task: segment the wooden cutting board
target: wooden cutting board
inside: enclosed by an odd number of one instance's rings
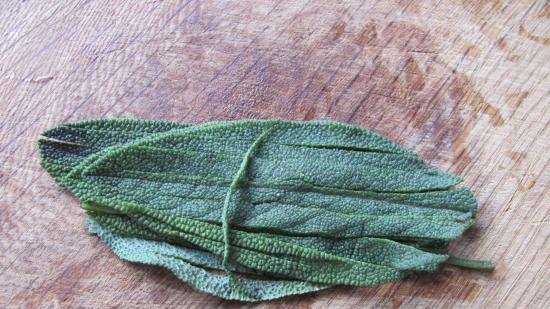
[[[316,1],[167,1],[23,1],[5,0],[0,5],[0,308],[210,308],[215,306],[269,308],[545,308],[550,306],[549,177],[550,4],[546,1],[465,0],[461,1]],[[66,121],[106,117],[135,117],[200,123],[208,120],[249,118],[332,119],[372,129],[419,153],[433,165],[461,176],[479,199],[478,223],[452,249],[453,253],[474,258],[488,258],[496,262],[496,271],[486,273],[445,266],[437,274],[419,274],[397,283],[367,288],[344,287],[252,305],[225,301],[194,291],[165,270],[122,262],[87,231],[77,200],[59,187],[39,167],[36,142],[40,132]]]

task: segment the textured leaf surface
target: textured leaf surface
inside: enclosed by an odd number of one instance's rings
[[[412,271],[433,271],[450,257],[445,253],[448,242],[459,237],[473,222],[477,202],[467,188],[454,188],[461,180],[428,165],[411,152],[370,131],[330,121],[297,122],[277,120],[214,122],[198,125],[175,124],[170,122],[114,119],[65,124],[45,132],[39,144],[43,166],[58,183],[67,187],[84,202],[82,207],[89,213],[90,230],[98,235],[117,255],[127,260],[166,267],[196,288],[225,298],[247,300],[268,299],[316,290],[331,285],[375,285],[398,279]],[[245,279],[242,275],[278,278],[269,280]],[[211,274],[207,269],[223,269],[227,275]]]
[[[90,232],[97,234],[106,245],[121,258],[133,262],[165,267],[171,271],[180,279],[187,282],[195,288],[224,298],[248,301],[267,300],[294,294],[300,294],[320,290],[328,286],[301,281],[279,280],[260,280],[236,278],[225,275],[213,274],[201,267],[207,267],[211,269],[222,269],[221,260],[218,256],[202,251],[185,247],[172,245],[162,242],[133,237],[124,236],[114,233],[111,226],[99,223],[98,216],[90,215],[87,220]]]

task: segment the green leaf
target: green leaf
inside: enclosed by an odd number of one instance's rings
[[[213,122],[200,125],[189,125],[160,121],[113,119],[65,124],[45,132],[39,143],[42,165],[58,183],[68,188],[83,201],[82,207],[88,212],[91,231],[99,235],[122,259],[166,267],[198,289],[229,299],[258,300],[311,291],[337,284],[356,285],[375,285],[401,278],[412,271],[435,271],[439,264],[449,259],[446,250],[449,241],[456,239],[472,224],[477,204],[471,192],[465,188],[453,188],[462,180],[428,165],[413,153],[370,131],[331,121],[298,122],[278,120],[250,120]],[[267,276],[278,280],[243,279],[242,275]],[[222,276],[209,273],[207,269],[222,269],[228,273]],[[178,254],[166,254],[165,248],[175,248]],[[205,280],[193,280],[194,275]]]
[[[65,124],[46,131],[41,134],[48,139],[40,139],[38,144],[41,154],[41,164],[56,181],[61,184],[62,177],[66,176],[71,170],[88,157],[107,148],[120,146],[154,134],[179,129],[183,129],[191,125],[185,124],[180,124],[164,121],[141,120],[125,119],[99,119]]]
[[[179,279],[188,283],[196,289],[205,292],[227,299],[250,301],[268,300],[295,294],[302,294],[323,289],[329,286],[293,280],[263,280],[231,277],[226,275],[213,274],[203,267],[210,269],[222,269],[221,260],[216,256],[207,252],[136,237],[121,236],[113,232],[111,226],[99,223],[98,216],[92,215],[87,218],[90,232],[98,235],[105,244],[116,254],[121,258],[133,262],[164,267],[172,271]]]

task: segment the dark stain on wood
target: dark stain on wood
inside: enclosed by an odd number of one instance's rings
[[[550,18],[550,2],[546,1],[544,5],[542,10],[541,10],[537,16],[540,17]]]
[[[460,159],[460,164],[467,165],[469,161],[463,145],[472,127],[482,115],[486,115],[492,125],[498,127],[504,125],[504,119],[499,110],[487,102],[466,75],[454,72],[434,52],[439,48],[429,33],[406,23],[391,23],[389,24],[367,24],[362,33],[369,33],[368,39],[361,39],[361,44],[370,47],[365,57],[366,63],[358,77],[348,87],[356,96],[344,93],[341,101],[333,102],[324,96],[325,101],[315,103],[320,104],[332,105],[329,117],[360,124],[366,124],[370,128],[408,145],[415,145],[419,142],[426,146],[419,152],[424,158],[437,159],[451,155]],[[400,135],[411,130],[414,135]],[[446,80],[441,80],[439,76],[451,76]]]
[[[341,21],[337,23],[334,28],[334,40],[335,40],[339,39],[346,30],[346,23],[342,21]]]
[[[523,58],[519,55],[515,54],[511,55],[510,55],[506,57],[506,60],[516,63],[520,62],[522,59]]]
[[[520,181],[519,186],[518,188],[520,192],[523,192],[531,190],[535,185],[538,182],[534,179],[527,179],[523,181]]]
[[[481,52],[481,51],[477,46],[473,45],[469,45],[464,53],[467,57],[469,57],[476,58],[480,56]]]
[[[483,96],[478,92],[467,77],[466,75],[458,73],[453,76],[449,93],[451,98],[458,99],[462,102],[472,107],[473,114],[472,115],[475,119],[479,119],[480,113],[489,116],[490,121],[493,126],[500,126],[504,125],[504,119],[499,110],[484,100]]]
[[[354,43],[361,46],[365,46],[369,44],[369,42],[377,38],[377,33],[376,24],[372,22],[369,22],[364,25],[360,31],[359,34],[354,37],[353,40]]]
[[[527,157],[527,153],[523,152],[511,151],[509,151],[506,153],[508,157],[517,163],[519,163],[524,159]]]
[[[467,164],[467,156],[463,154],[464,148],[456,144],[465,142],[472,124],[483,114],[489,115],[490,123],[500,127],[504,121],[498,110],[485,101],[466,76],[455,73],[437,56],[436,51],[439,47],[428,32],[403,22],[368,22],[357,29],[338,20],[333,28],[347,53],[334,52],[326,55],[314,47],[328,44],[333,37],[317,38],[280,51],[276,48],[269,50],[260,48],[235,50],[231,53],[240,55],[232,65],[217,73],[216,82],[207,86],[201,94],[191,97],[188,93],[198,93],[197,89],[187,86],[191,81],[184,77],[189,70],[199,70],[193,66],[193,58],[162,67],[165,72],[139,100],[135,108],[142,110],[145,105],[150,105],[153,117],[181,120],[181,113],[190,112],[196,121],[216,119],[284,117],[294,119],[307,119],[330,118],[360,124],[397,140],[408,146],[422,143],[421,155],[431,160],[451,156],[458,157]],[[195,104],[193,110],[186,109],[195,100],[204,103]],[[291,114],[285,114],[290,109],[294,101],[296,106]],[[438,77],[451,75],[449,79],[443,80]],[[156,94],[148,98],[147,93]],[[201,51],[209,47],[202,46]]]
[[[400,308],[404,300],[404,297],[400,296],[392,296],[391,299],[392,307],[393,309],[397,309]]]
[[[503,37],[501,37],[494,43],[497,48],[501,50],[505,51],[509,49],[508,44],[505,38]]]
[[[155,97],[141,98],[135,108],[142,110],[147,104],[155,117],[184,121],[187,114],[196,121],[243,118],[271,118],[310,119],[329,118],[358,124],[397,140],[406,146],[423,145],[419,155],[430,160],[459,158],[462,165],[467,166],[469,162],[465,144],[471,127],[485,114],[493,126],[503,126],[504,119],[497,108],[487,102],[466,75],[455,72],[436,54],[440,47],[429,32],[407,23],[375,21],[355,25],[338,20],[330,25],[331,32],[295,42],[288,35],[282,34],[270,42],[264,37],[251,49],[248,45],[220,47],[237,56],[231,63],[217,70],[211,83],[202,90],[192,86],[193,81],[186,79],[188,71],[201,72],[192,58],[163,66],[164,74],[152,86]],[[327,51],[317,47],[330,45],[336,36],[341,46]],[[205,40],[195,54],[200,54],[212,44],[212,40]],[[275,45],[267,50],[261,46]],[[165,63],[160,55],[159,62]]]
[[[406,75],[405,76],[405,80],[408,85],[410,85],[410,91],[417,92],[423,90],[426,84],[426,80],[420,67],[416,60],[411,56],[405,68]]]
[[[312,107],[308,109],[303,118],[303,120],[313,120],[313,119],[317,118],[316,115],[315,108],[313,105]]]
[[[550,45],[550,38],[533,34],[528,31],[523,24],[519,26],[519,34],[535,42],[540,43],[544,45]]]

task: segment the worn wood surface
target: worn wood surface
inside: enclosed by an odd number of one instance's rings
[[[451,308],[546,308],[550,305],[549,174],[550,6],[547,1],[413,1],[305,1],[36,1],[0,0],[0,307],[19,308],[207,308],[215,306],[267,308]],[[122,262],[87,231],[76,199],[56,185],[38,165],[36,142],[40,132],[61,122],[104,117],[137,117],[191,122],[243,118],[334,119],[372,129],[416,151],[434,165],[462,176],[479,199],[478,223],[452,249],[458,255],[496,260],[497,270],[490,274],[444,266],[439,273],[415,275],[401,282],[370,288],[340,288],[253,305],[225,301],[194,291],[164,270]]]

